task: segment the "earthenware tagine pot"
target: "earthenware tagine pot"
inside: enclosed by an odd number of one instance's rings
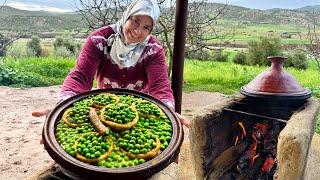
[[[45,147],[49,155],[61,166],[64,173],[66,175],[73,179],[142,179],[146,179],[168,166],[178,155],[183,139],[183,132],[182,125],[175,112],[159,100],[147,94],[136,91],[124,89],[98,89],[76,95],[58,104],[51,112],[45,121],[42,135]],[[138,98],[142,98],[158,105],[165,114],[166,114],[172,125],[172,138],[167,148],[154,158],[142,164],[130,167],[120,168],[104,168],[84,163],[66,153],[58,143],[55,133],[56,125],[61,118],[64,111],[72,105],[73,103],[92,95],[96,95],[101,93],[113,93],[119,95],[132,95]]]
[[[294,77],[285,71],[283,67],[283,61],[288,58],[280,56],[271,56],[267,58],[271,61],[271,66],[268,71],[261,73],[250,82],[246,85],[241,88],[241,93],[246,96],[258,98],[280,99],[283,100],[305,100],[311,96],[311,91],[301,86]]]

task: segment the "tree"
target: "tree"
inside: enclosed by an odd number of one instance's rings
[[[0,57],[6,57],[7,53],[7,52],[11,47],[14,41],[17,41],[20,37],[25,36],[25,32],[15,31],[12,27],[11,30],[9,32],[5,33],[0,33]]]
[[[218,16],[220,16],[227,6],[226,4],[221,6],[216,4],[207,3],[207,1],[196,1],[191,3],[190,3],[188,16],[187,39],[188,39],[187,50],[186,52],[202,51],[205,49],[211,49],[207,42],[213,39],[219,39],[223,36],[217,33],[215,25],[216,25]]]
[[[15,30],[14,25],[13,26],[14,21],[12,21],[10,30],[6,33],[1,33],[0,31],[0,57],[5,57],[7,54],[8,49],[10,48],[13,42],[17,40],[23,35],[25,31],[21,31],[19,32]],[[0,9],[5,5],[6,1],[7,0],[4,0],[4,1],[0,7]]]
[[[267,60],[267,57],[270,56],[277,56],[282,54],[282,44],[280,39],[276,37],[260,37],[260,39],[258,40],[249,41],[248,44],[248,61],[249,65],[266,65],[270,64],[270,61]]]
[[[41,55],[42,47],[41,49],[40,38],[36,36],[33,36],[30,41],[27,42],[27,51],[28,55],[32,56],[34,55],[38,57]]]
[[[120,16],[125,9],[126,5],[129,4],[130,0],[74,0],[79,2],[80,3],[75,3],[78,10],[78,12],[80,12],[85,23],[91,30],[99,28],[113,23],[117,22],[120,17]]]
[[[2,57],[6,56],[8,46],[12,43],[11,39],[7,37],[0,33],[0,56]]]
[[[6,56],[8,46],[12,43],[11,39],[5,36],[4,34],[0,33],[0,57],[2,57]],[[1,4],[0,9],[3,7],[6,1],[4,1],[2,5]]]
[[[7,0],[4,0],[1,6],[0,5],[0,9],[5,5],[6,1]]]
[[[314,10],[313,9],[312,16],[312,24],[309,24],[308,27],[307,39],[309,43],[305,46],[305,48],[308,54],[316,61],[319,72],[320,70],[320,34],[319,25],[317,25],[317,21],[319,17],[320,12],[319,11],[317,12]]]

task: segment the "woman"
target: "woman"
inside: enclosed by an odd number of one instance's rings
[[[169,83],[165,58],[165,53],[163,48],[154,36],[150,35],[159,17],[160,13],[159,8],[155,0],[133,0],[124,13],[120,21],[116,24],[101,28],[92,33],[87,39],[77,60],[77,64],[64,81],[59,98],[60,101],[79,93],[91,90],[95,75],[96,75],[99,88],[124,88],[138,90],[149,94],[159,99],[168,105],[169,107],[174,108],[174,100],[171,88]],[[32,115],[37,117],[46,115],[51,111],[48,109],[46,110],[33,112]],[[178,114],[182,123],[188,127],[190,123],[186,118]]]

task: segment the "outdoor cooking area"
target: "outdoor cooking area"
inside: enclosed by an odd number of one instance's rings
[[[190,132],[190,156],[194,172],[195,179],[290,179],[316,179],[320,176],[314,172],[319,172],[319,168],[313,169],[309,167],[316,167],[320,164],[312,164],[315,160],[309,157],[315,152],[311,142],[313,138],[319,138],[314,133],[316,121],[319,110],[319,103],[317,99],[310,96],[310,91],[300,86],[298,82],[289,74],[284,71],[282,67],[283,57],[268,57],[272,61],[271,68],[267,71],[262,73],[245,86],[240,89],[240,94],[220,102],[215,102],[202,109],[194,115]]]

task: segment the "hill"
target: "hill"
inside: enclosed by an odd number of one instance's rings
[[[21,10],[6,6],[2,6],[0,9],[0,25],[1,23],[0,31],[11,30],[13,26],[15,30],[21,31],[36,32],[53,32],[80,31],[87,28],[83,22],[81,15],[75,12],[71,13],[55,13],[43,11],[31,11]],[[313,23],[313,18],[320,19],[320,5],[316,6],[307,6],[297,9],[290,10],[288,9],[274,9],[264,10],[252,9],[239,6],[229,5],[219,18],[225,20],[234,21],[239,23],[264,24],[299,24],[300,27],[307,27],[308,25]],[[205,3],[201,13],[213,13],[205,10],[209,7],[216,9],[223,6],[225,4],[213,3]],[[316,21],[317,25],[320,25],[320,21]]]
[[[299,24],[299,26],[303,26],[307,27],[307,25],[313,23],[312,19],[315,15],[316,20],[320,18],[320,11],[319,6],[312,6],[308,7],[308,6],[302,8],[296,9],[279,9],[279,8],[264,10],[246,8],[240,6],[228,5],[226,9],[219,18],[233,21],[250,23],[261,24]],[[211,6],[213,8],[221,8],[224,4],[214,3],[208,3],[204,5],[207,7]],[[312,14],[311,9],[315,9],[316,14]],[[320,24],[319,20],[317,23]]]
[[[307,6],[300,8],[296,9],[298,10],[305,11],[313,12],[311,11],[320,11],[320,5],[317,5],[313,6]]]
[[[0,31],[11,30],[13,29],[18,31],[39,32],[56,32],[56,31],[60,32],[65,31],[80,30],[86,27],[82,22],[81,16],[76,13],[57,13],[42,11],[29,11],[12,8],[13,7],[3,6],[0,10],[0,25],[1,23]]]

